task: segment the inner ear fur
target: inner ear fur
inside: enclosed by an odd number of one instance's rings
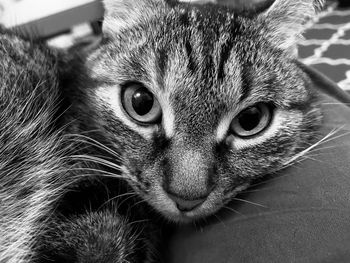
[[[306,23],[313,19],[323,6],[325,0],[276,0],[269,8],[259,15],[259,18],[264,20],[264,21],[267,26],[267,30],[266,35],[274,45],[281,49],[294,51],[296,47],[297,42],[304,30]]]

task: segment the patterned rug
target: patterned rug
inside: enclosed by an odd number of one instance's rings
[[[350,9],[338,9],[331,6],[316,19],[314,23],[310,23],[309,28],[304,35],[305,40],[301,41],[299,48],[299,56],[303,62],[316,68],[322,72],[340,85],[343,89],[350,90]]]

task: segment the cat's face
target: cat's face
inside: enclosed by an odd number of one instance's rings
[[[265,13],[253,19],[238,16],[228,9],[211,6],[169,5],[160,0],[156,1],[110,1],[106,3],[107,10],[104,27],[106,42],[89,58],[88,65],[97,84],[92,92],[91,100],[96,110],[97,119],[111,147],[122,154],[124,175],[128,177],[133,188],[157,210],[170,219],[177,221],[189,221],[211,214],[219,209],[241,190],[247,187],[252,179],[280,169],[299,151],[307,146],[319,121],[319,113],[312,101],[309,79],[293,64],[294,39],[300,33],[298,28],[301,18],[297,21],[284,20],[284,8],[299,8],[279,1]],[[299,1],[302,13],[308,8],[314,10],[313,1]],[[288,33],[272,22],[288,25],[296,24],[295,30]]]

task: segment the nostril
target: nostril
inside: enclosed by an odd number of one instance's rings
[[[172,194],[168,193],[168,195],[176,204],[178,209],[183,212],[187,212],[192,210],[197,207],[201,204],[206,200],[207,196],[203,198],[196,199],[190,200],[191,199],[186,199],[176,196]]]

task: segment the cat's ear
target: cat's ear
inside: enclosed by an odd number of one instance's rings
[[[315,17],[317,13],[322,7],[324,3],[324,0],[275,0],[273,4],[259,16],[266,22],[267,28],[267,37],[276,45],[280,48],[285,50],[289,50],[294,53],[297,42],[305,28],[305,24]]]
[[[111,33],[115,34],[119,32],[124,29],[131,27],[136,24],[147,20],[155,15],[163,9],[167,4],[167,0],[103,0],[104,9],[105,9],[103,25],[102,29],[104,33]]]

